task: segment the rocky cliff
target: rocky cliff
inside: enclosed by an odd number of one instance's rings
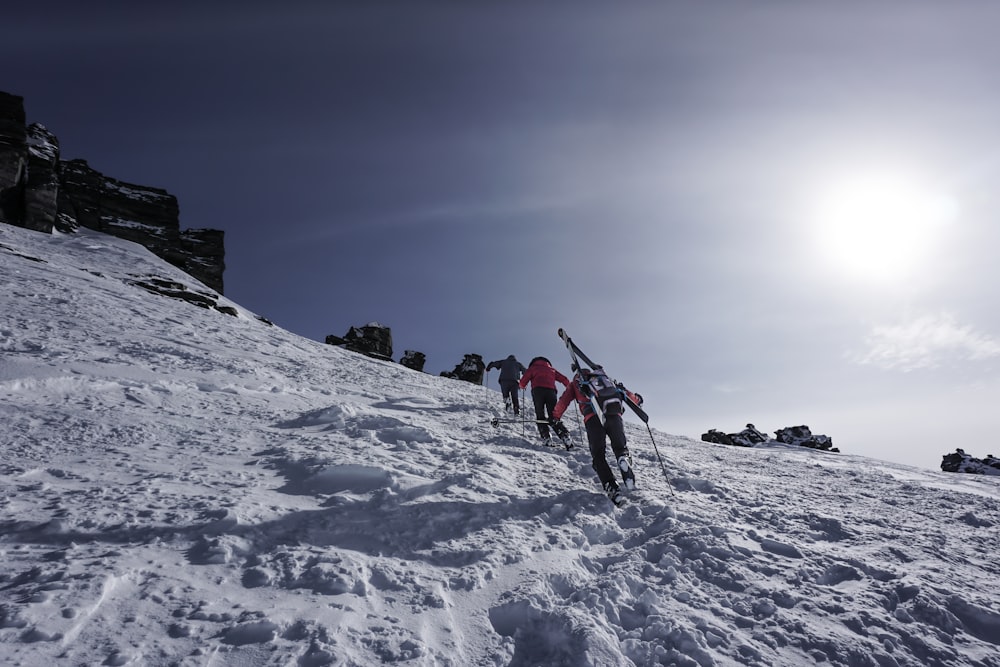
[[[69,233],[81,226],[137,242],[218,292],[223,293],[224,252],[224,233],[220,230],[206,229],[180,230],[178,201],[165,190],[126,183],[104,175],[90,167],[85,160],[60,160],[58,138],[38,123],[27,126],[22,98],[0,91],[0,221],[50,234],[54,229]]]

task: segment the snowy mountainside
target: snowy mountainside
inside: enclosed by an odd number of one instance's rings
[[[268,326],[231,301],[236,317],[142,290],[133,279],[154,276],[200,291],[205,287],[137,245],[95,232],[48,236],[0,224],[0,585],[0,655],[10,665],[559,665],[1000,665],[1000,596],[997,592],[1000,492],[998,478],[950,474],[798,448],[734,449],[654,432],[674,492],[667,485],[645,428],[630,422],[628,433],[641,487],[621,510],[601,495],[586,452],[541,448],[517,426],[495,429],[487,422],[500,402],[497,392],[359,356]],[[576,418],[566,420],[580,442]]]

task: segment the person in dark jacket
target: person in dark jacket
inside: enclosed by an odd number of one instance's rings
[[[556,421],[553,417],[553,413],[557,400],[556,381],[569,388],[570,382],[564,375],[552,367],[551,362],[544,357],[536,357],[530,363],[527,370],[520,379],[519,386],[523,389],[530,383],[532,387],[531,391],[539,434],[544,444],[551,444],[549,426],[544,420]]]
[[[512,353],[505,359],[490,362],[486,367],[487,372],[495,368],[500,370],[499,381],[506,411],[512,411],[516,415],[520,415],[520,409],[518,395],[519,381],[522,375],[527,369],[516,358]]]
[[[632,467],[632,461],[627,445],[622,416],[623,402],[626,396],[637,405],[641,405],[642,397],[609,380],[600,368],[593,371],[588,369],[577,369],[572,382],[562,394],[553,411],[553,419],[559,420],[574,400],[582,414],[592,459],[592,465],[606,493],[612,501],[618,504],[620,500],[620,490],[614,474],[606,459],[607,444],[609,439],[614,456],[626,487],[630,489],[635,488],[635,477]]]

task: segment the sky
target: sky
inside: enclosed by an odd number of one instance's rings
[[[263,323],[238,303],[219,297],[225,313],[147,291],[133,282],[137,272],[200,291],[200,283],[133,243],[93,231],[48,236],[0,223],[0,452],[0,652],[6,666],[87,665],[162,667],[360,666],[401,664],[408,667],[525,666],[705,667],[898,666],[999,667],[1000,591],[996,590],[1000,476],[935,471],[848,453],[837,454],[773,442],[742,448],[707,443],[626,422],[637,485],[616,508],[600,488],[578,418],[566,419],[575,448],[543,447],[519,424],[490,425],[498,406],[495,391],[350,353]]]
[[[431,373],[449,370],[468,352],[491,359],[545,355],[567,372],[569,364],[555,331],[564,327],[587,353],[644,398],[653,423],[669,432],[696,436],[712,427],[733,433],[751,422],[765,432],[805,423],[845,451],[935,468],[957,440],[979,456],[991,453],[980,435],[1000,427],[1000,319],[996,273],[1000,100],[992,82],[1000,51],[992,32],[1000,11],[993,3],[855,2],[463,3],[176,3],[151,9],[122,3],[21,3],[0,25],[0,57],[6,63],[0,90],[23,96],[29,122],[40,122],[59,137],[63,159],[82,158],[112,178],[166,189],[180,200],[181,226],[226,231],[226,295],[293,332],[317,340],[375,320],[392,328],[397,358],[407,349],[423,351]]]

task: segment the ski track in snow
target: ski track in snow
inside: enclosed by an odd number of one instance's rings
[[[5,315],[0,325],[0,653],[9,664],[202,665],[365,665],[397,662],[418,665],[1000,665],[1000,597],[996,592],[1000,491],[997,479],[925,471],[854,456],[783,447],[749,450],[712,445],[655,432],[672,493],[643,426],[627,425],[641,488],[618,510],[601,493],[585,451],[541,448],[516,425],[489,426],[497,392],[368,359],[267,326],[240,307],[238,319],[129,286],[131,277],[153,275],[204,288],[136,245],[91,232],[50,237],[0,225],[0,270]],[[566,418],[580,444],[580,425]]]

